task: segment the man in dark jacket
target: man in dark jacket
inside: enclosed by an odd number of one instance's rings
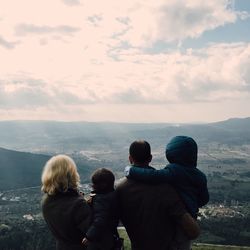
[[[197,218],[199,208],[207,204],[209,200],[209,195],[207,185],[207,180],[205,174],[197,168],[197,163],[198,147],[196,143],[193,138],[186,136],[176,136],[167,144],[165,153],[166,157],[170,164],[168,164],[165,168],[158,170],[146,168],[140,168],[128,166],[125,171],[128,173],[128,177],[133,179],[147,183],[157,184],[162,183],[169,183],[175,188],[185,204],[188,211],[194,218]]]
[[[131,242],[132,250],[150,250],[154,249],[161,250],[166,250],[170,249],[171,243],[175,235],[175,229],[178,224],[185,232],[190,239],[196,238],[199,234],[199,227],[197,223],[187,212],[183,204],[175,190],[171,186],[167,184],[151,185],[140,183],[130,179],[124,178],[117,186],[117,193],[120,206],[121,220],[125,227]],[[137,167],[146,168],[151,168],[149,165],[152,159],[150,145],[145,141],[136,141],[131,144],[129,151],[129,157],[130,163]]]

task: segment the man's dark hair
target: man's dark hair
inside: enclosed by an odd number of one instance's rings
[[[130,156],[132,157],[134,161],[140,163],[144,163],[150,159],[151,155],[151,150],[150,145],[147,141],[141,140],[137,140],[139,141],[135,141],[130,145],[129,152]]]
[[[100,168],[95,171],[94,172],[91,177],[91,180],[94,186],[95,191],[104,193],[107,192],[113,191],[114,189],[115,176],[114,176],[113,172],[105,168]]]

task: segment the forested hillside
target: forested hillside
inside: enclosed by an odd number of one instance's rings
[[[22,152],[0,148],[0,173],[1,171],[0,180],[0,192],[6,190],[24,188],[36,186],[41,186],[41,176],[42,170],[45,164],[51,156],[47,155],[38,154]],[[94,164],[83,159],[76,156],[74,158],[78,167],[79,172],[81,175],[82,181],[85,182],[89,180],[89,177],[92,171],[99,166],[100,167],[101,165],[97,163]]]
[[[0,173],[1,171],[0,180],[0,190],[13,189],[25,187],[29,187],[36,186],[40,185],[40,178],[43,167],[49,158],[49,156],[39,154],[35,154],[13,151],[0,148]]]

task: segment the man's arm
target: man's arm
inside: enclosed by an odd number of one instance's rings
[[[200,232],[200,228],[197,222],[189,213],[185,213],[182,217],[180,221],[180,225],[186,235],[190,240],[194,240],[195,239],[199,236]]]
[[[190,240],[194,239],[198,237],[200,233],[200,228],[197,222],[187,211],[182,201],[177,193],[171,186],[159,185],[157,190],[160,195],[162,202],[164,202],[166,206],[166,213],[172,218],[173,218],[177,226],[179,226]]]

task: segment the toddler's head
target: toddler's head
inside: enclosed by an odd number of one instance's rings
[[[114,190],[114,186],[115,178],[114,174],[109,170],[105,168],[99,168],[92,174],[91,179],[94,191],[98,193],[106,193],[110,192]]]
[[[197,163],[198,146],[197,145],[193,138],[186,136],[177,136],[173,138],[172,138],[168,144],[166,146],[166,152],[165,150],[166,157],[169,162],[191,167],[196,167]]]

